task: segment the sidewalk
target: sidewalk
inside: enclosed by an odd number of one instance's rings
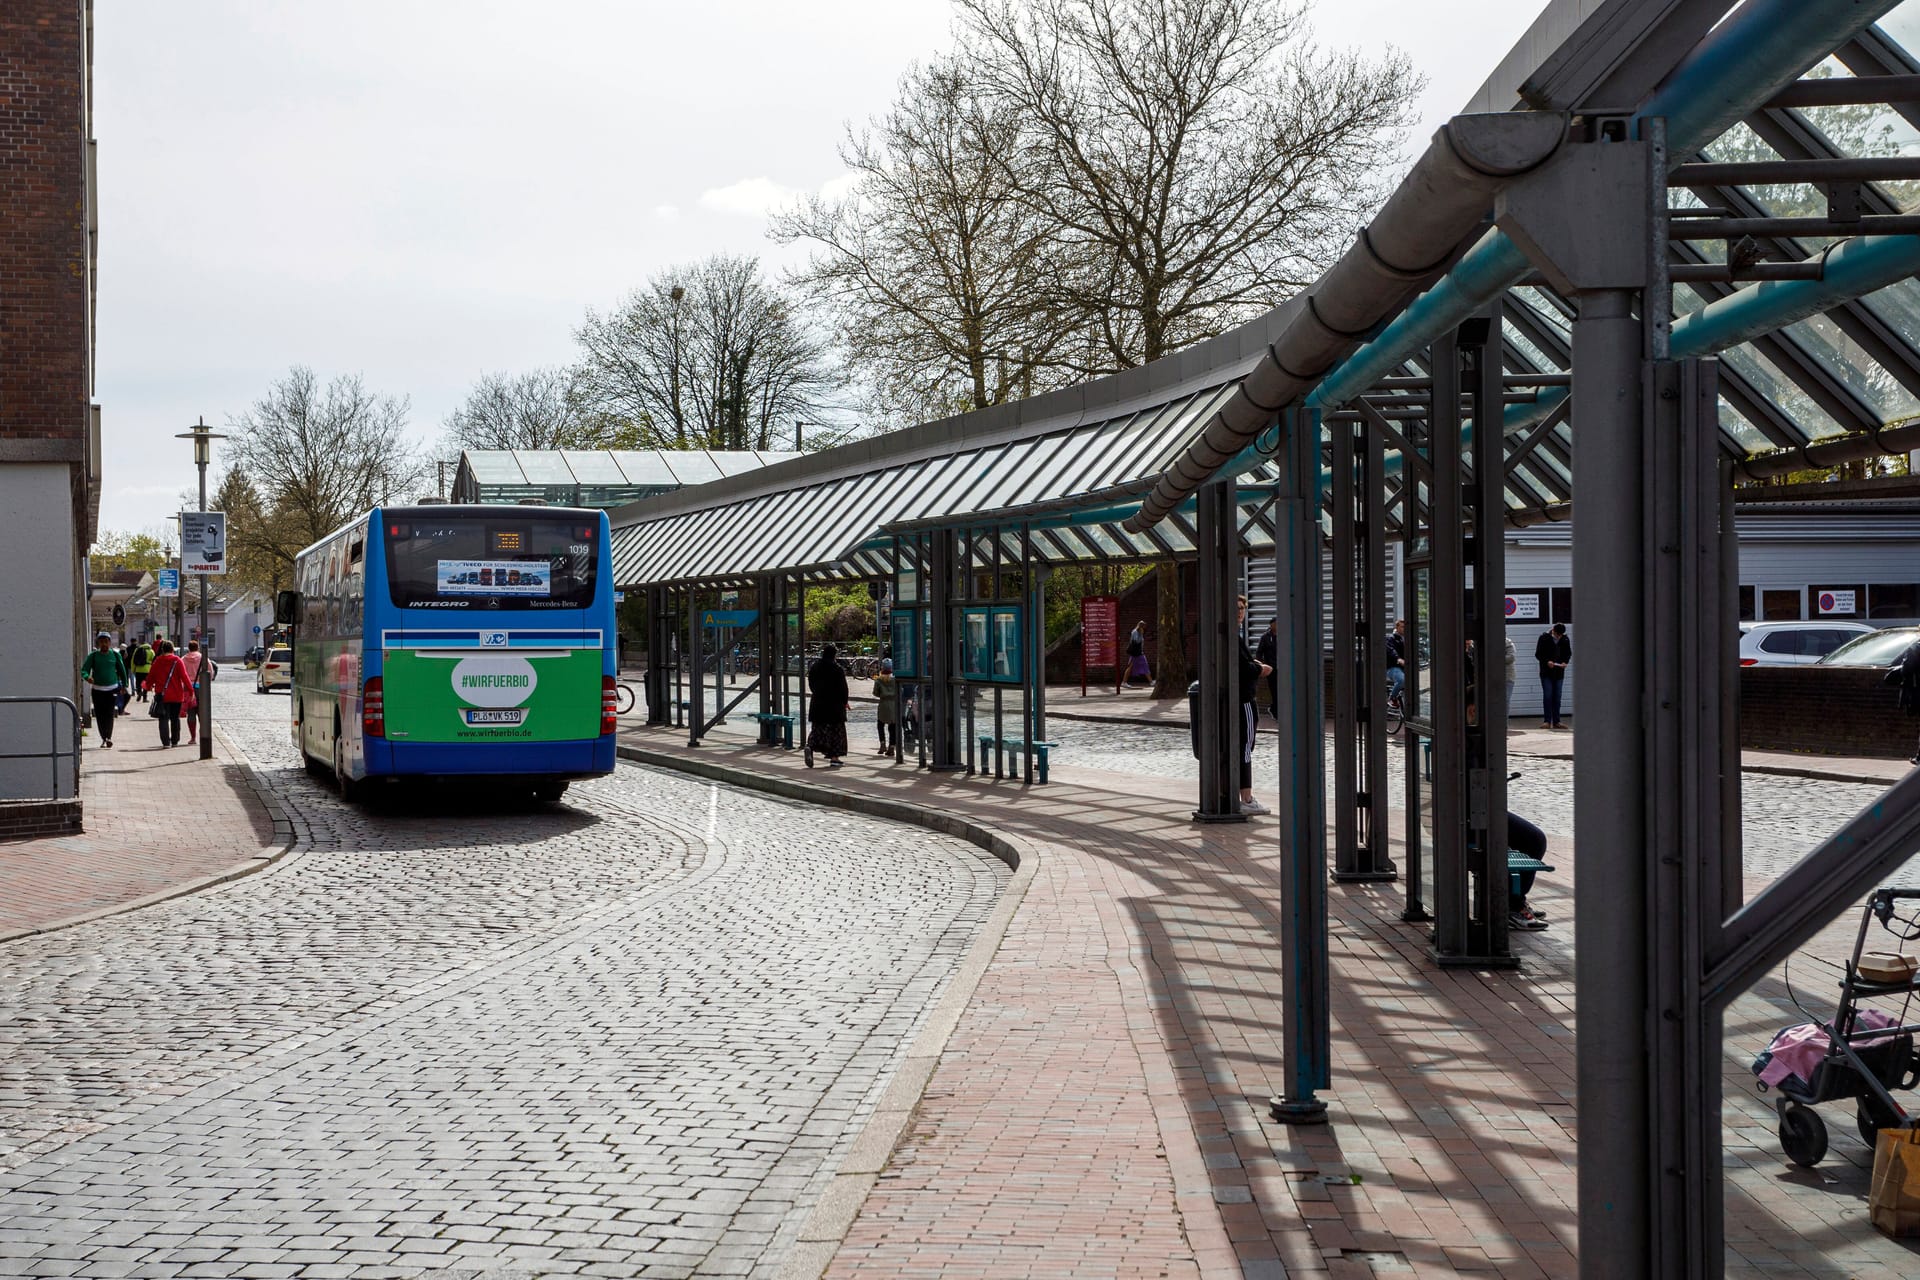
[[[285,849],[290,833],[284,826],[277,832],[273,814],[217,733],[213,759],[200,761],[197,744],[159,749],[151,723],[137,713],[117,724],[116,747],[103,749],[95,732],[83,739],[81,780],[85,833],[0,843],[0,942],[192,891],[263,866]]]
[[[1399,884],[1330,888],[1333,1078],[1327,1127],[1288,1130],[1269,1119],[1267,1100],[1281,1089],[1278,852],[1273,819],[1206,828],[1188,822],[1192,785],[1055,765],[1053,786],[1030,788],[852,758],[846,770],[807,772],[795,753],[753,748],[721,734],[690,750],[672,731],[627,730],[630,752],[658,763],[811,787],[818,798],[876,796],[992,828],[1034,862],[1033,880],[924,1088],[919,1108],[833,1257],[829,1276],[1003,1276],[1574,1275],[1576,1245],[1571,840],[1552,832],[1556,873],[1542,877],[1533,898],[1555,927],[1515,939],[1525,967],[1516,972],[1439,971],[1428,959],[1424,931],[1401,921]],[[1828,1108],[1834,1149],[1817,1172],[1788,1166],[1744,1064],[1775,1028],[1799,1020],[1773,980],[1735,1004],[1725,1023],[1729,1275],[1893,1277],[1914,1274],[1916,1249],[1880,1236],[1864,1220],[1868,1151],[1852,1134],[1845,1107]],[[1842,920],[1809,951],[1839,954],[1855,923]],[[1818,975],[1796,969],[1803,1000]]]
[[[1185,729],[1189,721],[1185,698],[1153,699],[1146,690],[1127,690],[1116,696],[1112,689],[1090,688],[1083,699],[1077,686],[1048,686],[1046,708],[1049,718],[1110,722]],[[1915,766],[1904,760],[1747,750],[1741,754],[1742,771],[1848,782],[1880,782],[1890,785],[1904,777]],[[1508,753],[1557,759],[1573,759],[1576,733],[1550,731],[1523,717],[1509,721]],[[1263,710],[1262,725],[1272,723]]]

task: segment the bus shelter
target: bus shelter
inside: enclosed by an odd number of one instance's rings
[[[1044,732],[1044,692],[1034,687],[1030,592],[1058,558],[1187,556],[1199,563],[1201,638],[1203,768],[1196,817],[1232,817],[1225,784],[1235,757],[1228,608],[1240,556],[1272,556],[1278,587],[1285,1090],[1274,1115],[1309,1124],[1329,1083],[1326,896],[1344,881],[1403,878],[1407,918],[1430,930],[1436,964],[1507,966],[1504,686],[1489,678],[1506,639],[1502,526],[1571,518],[1583,709],[1575,779],[1578,1037],[1607,1049],[1579,1057],[1580,1134],[1581,1273],[1678,1277],[1722,1273],[1721,1016],[1731,1001],[1920,848],[1920,776],[1909,777],[1754,895],[1744,890],[1737,723],[1735,482],[1920,448],[1920,69],[1902,37],[1920,40],[1920,6],[1876,0],[1553,0],[1465,112],[1442,128],[1345,254],[1302,294],[1246,327],[1143,369],[642,503],[616,515],[620,582],[688,593],[727,581],[759,583],[767,598],[817,577],[887,577],[923,632],[932,768],[966,768],[983,712],[971,671],[1021,687],[1015,723],[993,696],[993,737],[1031,742]],[[1413,674],[1397,785],[1385,737],[1383,548],[1395,541],[1406,553]],[[1396,806],[1404,864],[1387,857]]]

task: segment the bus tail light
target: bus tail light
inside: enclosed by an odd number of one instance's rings
[[[618,686],[615,677],[604,674],[602,684],[602,714],[600,731],[603,736],[617,733]]]
[[[370,738],[384,738],[384,697],[381,677],[371,677],[364,680],[362,696],[362,724],[364,736]]]

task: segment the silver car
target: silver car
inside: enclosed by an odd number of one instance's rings
[[[1920,627],[1891,627],[1853,639],[1819,660],[1819,665],[1883,668],[1890,667],[1900,660],[1916,639],[1920,639]]]
[[[1868,624],[1841,620],[1806,620],[1742,623],[1739,651],[1740,666],[1769,666],[1808,665],[1818,662],[1852,640],[1873,633],[1876,629]]]

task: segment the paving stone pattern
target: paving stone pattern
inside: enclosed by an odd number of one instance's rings
[[[447,800],[376,814],[342,805],[292,762],[283,700],[231,703],[224,731],[255,762],[296,825],[297,851],[270,870],[214,891],[0,947],[0,1275],[295,1277],[770,1274],[923,1015],[933,1004],[1007,878],[1004,866],[957,840],[625,766],[546,810]]]
[[[1750,772],[1744,774],[1742,801],[1745,863],[1748,875],[1771,881],[1826,836],[1884,793],[1884,782],[1856,784]],[[1048,721],[1049,740],[1059,743],[1050,761],[1066,780],[1079,768],[1179,779],[1198,779],[1187,728],[1054,719]],[[1510,807],[1551,833],[1570,835],[1573,830],[1573,762],[1568,759],[1514,754],[1509,766],[1523,776],[1510,784]],[[1274,784],[1271,725],[1263,724],[1255,761],[1255,782],[1264,795]],[[1397,738],[1390,746],[1388,758],[1391,803],[1398,807],[1404,796],[1403,754]],[[1908,880],[1920,879],[1920,858],[1901,874]],[[1327,786],[1331,795],[1331,762],[1329,758]]]

